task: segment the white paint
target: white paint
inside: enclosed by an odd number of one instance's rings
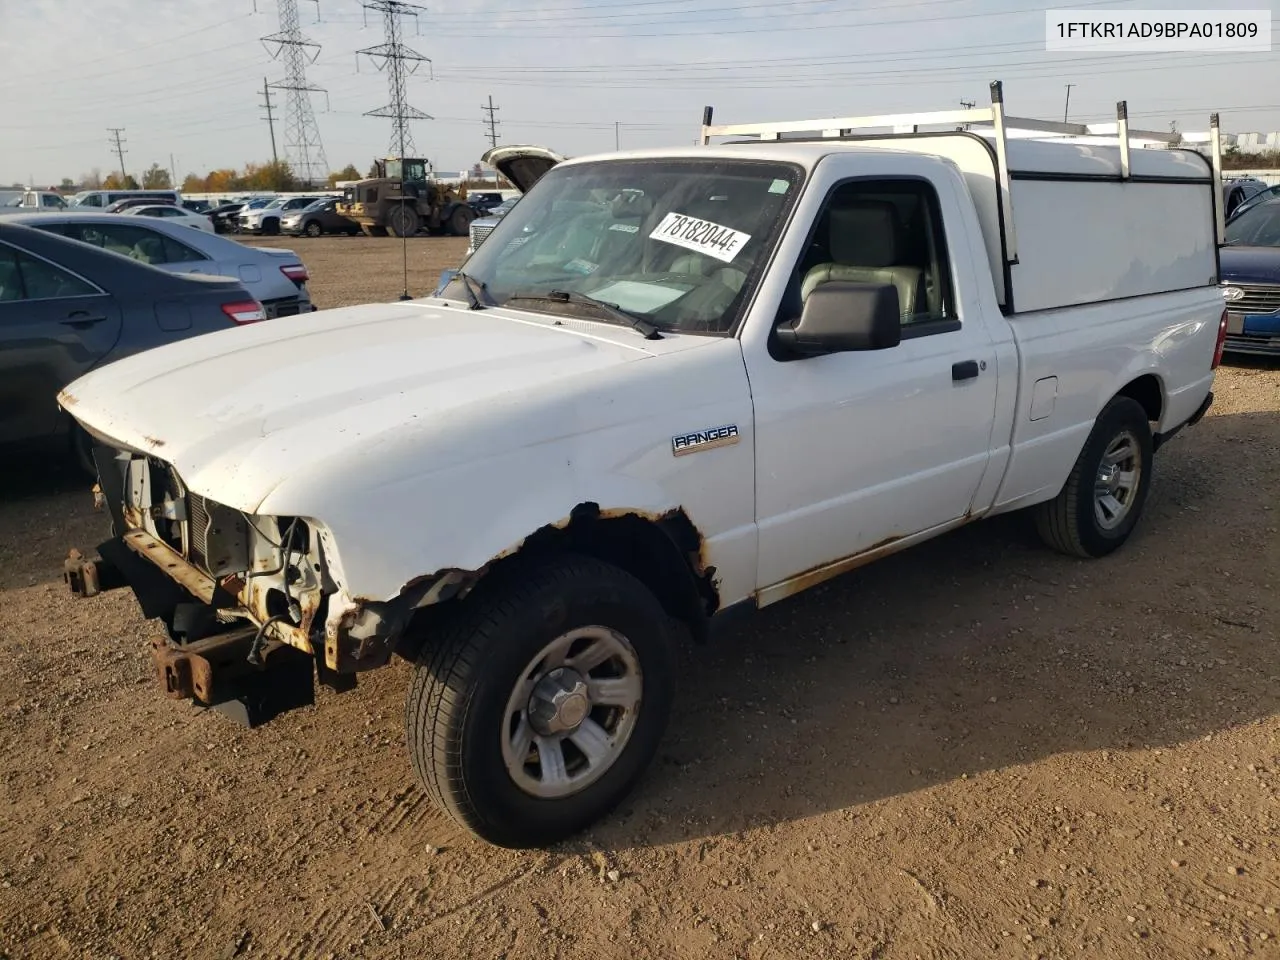
[[[675,154],[782,157],[810,171],[788,225],[736,339],[674,334],[652,341],[623,326],[502,309],[473,311],[439,300],[369,305],[282,319],[163,347],[105,366],[69,386],[71,412],[98,435],[172,461],[194,491],[249,512],[313,518],[346,597],[393,598],[407,581],[446,568],[477,569],[546,524],[563,522],[578,503],[653,514],[681,507],[701,532],[724,606],[747,597],[764,603],[789,593],[782,581],[897,537],[904,546],[973,518],[1049,499],[1060,489],[1101,407],[1127,383],[1148,373],[1157,378],[1166,406],[1158,428],[1168,429],[1190,417],[1208,392],[1221,297],[1208,276],[1195,289],[1006,318],[998,308],[982,202],[975,203],[972,175],[948,158],[839,144],[781,144],[699,149]],[[960,328],[880,350],[780,362],[766,345],[792,268],[829,188],[845,178],[919,176],[935,184],[940,198]],[[1179,241],[1118,230],[1112,253],[1135,269],[1158,269],[1160,251]],[[672,437],[735,425],[738,443],[674,457]],[[1100,282],[1083,274],[1095,261],[1080,250],[1063,248],[1059,268],[1090,290]],[[1057,378],[1052,411],[1032,419],[1033,383]],[[972,359],[984,365],[978,378],[953,382],[950,365]],[[1199,243],[1212,235],[1208,217],[1186,221]],[[1061,214],[1050,224],[1026,223],[1028,233],[1060,229]]]

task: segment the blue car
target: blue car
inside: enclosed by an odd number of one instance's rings
[[[1227,352],[1280,356],[1280,196],[1275,196],[1242,208],[1226,225],[1225,243],[1220,252],[1220,277],[1228,314],[1228,326],[1225,348]]]

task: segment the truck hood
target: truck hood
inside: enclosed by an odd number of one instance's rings
[[[1280,283],[1280,247],[1222,246],[1220,250],[1220,280],[1225,283]]]
[[[686,337],[647,341],[630,329],[496,309],[477,311],[415,301],[319,311],[191,338],[110,363],[69,384],[59,396],[59,403],[96,438],[171,462],[191,490],[236,508],[253,513],[280,484],[340,455],[354,457],[396,431],[429,431],[433,424],[530,401],[538,389],[561,389],[580,377],[651,356],[655,350],[677,350],[708,338]]]

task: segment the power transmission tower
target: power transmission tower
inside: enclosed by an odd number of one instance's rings
[[[123,156],[126,151],[123,148],[123,143],[128,142],[121,137],[125,128],[107,128],[112,135],[110,142],[113,144],[119,160],[122,185],[127,178]]]
[[[270,94],[270,87],[265,76],[263,89],[264,101],[260,106],[264,107],[266,111],[265,119],[268,121],[272,151],[273,163],[278,163],[278,158],[276,142],[274,131],[274,119],[272,111],[273,107]]]
[[[285,79],[268,86],[287,93],[284,117],[286,158],[295,177],[309,185],[326,182],[329,171],[310,98],[310,92],[325,93],[327,102],[327,90],[307,84],[305,73],[306,67],[318,58],[321,46],[308,40],[301,31],[296,0],[277,0],[280,31],[261,39],[273,59],[282,60],[285,68]],[[318,14],[320,0],[314,0]]]
[[[482,105],[481,110],[487,114],[487,119],[484,121],[488,127],[489,131],[487,135],[490,141],[492,148],[496,148],[498,141],[498,123],[496,120],[496,113],[500,108],[495,106],[491,95],[490,94],[487,106]]]
[[[368,56],[380,70],[387,70],[391,100],[388,105],[366,112],[365,116],[388,117],[393,120],[391,153],[403,158],[414,152],[415,147],[409,125],[409,120],[434,119],[428,114],[406,103],[405,83],[407,76],[417,72],[423,63],[431,64],[429,59],[401,42],[401,18],[408,16],[414,17],[416,26],[419,11],[426,8],[399,0],[368,0],[362,4],[366,12],[371,11],[382,14],[385,39],[383,44],[357,51],[357,63],[360,54]]]

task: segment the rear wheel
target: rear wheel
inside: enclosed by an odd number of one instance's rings
[[[420,226],[420,220],[416,211],[406,206],[400,206],[392,209],[388,217],[387,229],[393,236],[402,237],[412,236],[417,233]]]
[[[1041,537],[1049,546],[1063,553],[1086,558],[1104,557],[1124,544],[1139,520],[1150,485],[1153,459],[1152,435],[1146,412],[1135,400],[1123,396],[1112,399],[1099,415],[1062,491],[1055,499],[1036,507],[1036,526]]]
[[[526,566],[497,583],[479,586],[441,635],[429,638],[416,666],[406,705],[407,741],[415,773],[430,797],[456,820],[489,842],[508,847],[542,846],[563,839],[595,822],[630,792],[651,761],[664,731],[672,698],[674,672],[672,642],[664,610],[645,586],[625,571],[592,558],[567,556]]]
[[[322,228],[318,221],[313,220],[307,223],[304,231],[307,236],[314,238],[320,237],[323,232]]]
[[[449,231],[454,236],[468,236],[470,225],[475,217],[474,212],[468,207],[463,204],[454,209],[449,218]]]

